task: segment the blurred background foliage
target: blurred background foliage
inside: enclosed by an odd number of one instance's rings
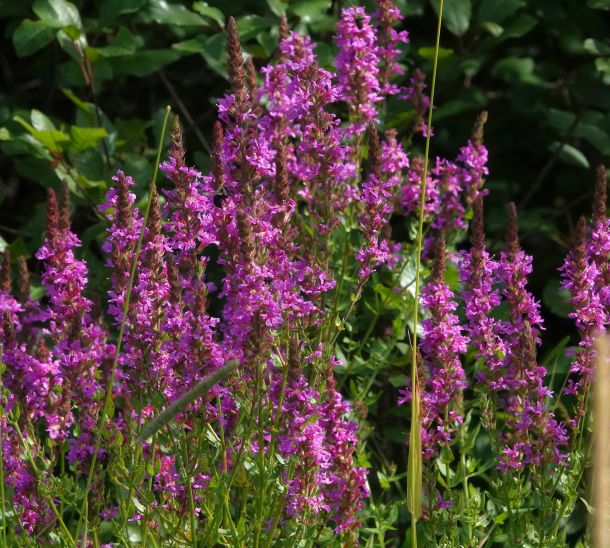
[[[45,190],[66,180],[73,195],[72,218],[90,268],[91,288],[102,291],[106,284],[100,249],[106,224],[95,209],[119,167],[138,180],[138,196],[142,198],[151,175],[164,107],[169,104],[180,117],[191,161],[204,171],[210,167],[209,152],[217,99],[227,90],[224,22],[229,15],[236,16],[244,50],[258,68],[275,58],[279,16],[285,12],[292,28],[313,35],[321,63],[332,69],[334,27],[339,10],[349,3],[326,0],[234,0],[230,2],[162,0],[25,0],[18,2],[0,0],[2,31],[0,54],[0,252],[8,246],[13,255],[31,258],[43,239]],[[590,209],[596,166],[610,157],[610,0],[446,0],[431,154],[452,158],[467,139],[476,116],[482,109],[490,112],[484,138],[490,152],[486,224],[492,249],[501,247],[506,202],[513,199],[519,207],[524,248],[534,256],[533,292],[542,298],[546,323],[546,361],[564,374],[569,366],[562,352],[566,334],[573,331],[556,273],[570,244],[578,215]],[[386,349],[380,339],[362,355],[359,343],[349,366],[371,390],[364,403],[376,428],[368,430],[383,466],[375,480],[382,491],[399,477],[387,456],[390,442],[396,462],[406,461],[405,432],[406,408],[395,408],[396,388],[404,385],[408,346],[401,342]],[[417,66],[430,73],[436,20],[435,0],[397,0],[412,42],[404,48],[405,84]],[[396,300],[387,280],[382,280],[367,291],[367,304],[386,318],[375,325],[357,327],[362,333],[392,325],[393,329],[405,331],[404,304]],[[389,103],[385,127],[395,127],[406,142],[414,115],[402,102]],[[399,505],[382,508],[373,502],[368,511],[377,528],[398,519]],[[354,400],[368,391],[349,381],[343,386]],[[586,514],[570,521],[574,533],[583,527]],[[418,138],[407,146],[412,153],[421,153],[423,143]],[[359,1],[372,11],[375,3]]]

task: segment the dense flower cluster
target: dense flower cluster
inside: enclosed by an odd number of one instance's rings
[[[594,359],[596,355],[594,347],[595,337],[610,328],[610,221],[607,214],[607,181],[605,167],[599,167],[595,196],[592,221],[589,226],[584,216],[578,222],[574,249],[568,255],[560,270],[562,275],[562,286],[570,292],[573,309],[569,316],[574,319],[580,334],[579,351],[570,352],[573,356],[571,371],[573,375],[569,378],[565,389],[566,393],[576,395],[578,399],[576,418],[571,421],[571,425],[575,428],[585,411],[584,400],[592,380]]]

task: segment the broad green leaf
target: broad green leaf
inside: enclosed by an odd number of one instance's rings
[[[140,77],[144,77],[177,60],[182,56],[179,52],[169,49],[159,49],[155,50],[140,51],[128,56],[113,58],[112,64],[115,74],[123,74]]]
[[[104,128],[94,127],[84,127],[72,126],[70,129],[70,148],[73,153],[78,153],[96,146],[100,140],[104,139],[108,134]]]
[[[165,0],[151,0],[147,8],[147,13],[151,16],[153,20],[160,24],[182,26],[201,26],[205,24],[205,20],[199,15],[191,11],[181,4],[174,4],[170,3]]]
[[[65,0],[37,0],[32,7],[33,10],[43,23],[51,27],[57,28],[72,27],[81,30],[82,26],[81,18],[77,7],[73,4]]]
[[[549,147],[550,152],[557,155],[559,159],[568,164],[578,167],[589,169],[590,165],[585,155],[579,150],[570,144],[564,143],[563,145],[559,142],[553,142]]]
[[[113,22],[114,20],[123,15],[138,12],[147,2],[147,0],[105,0],[101,6],[99,13],[99,25],[103,27]]]
[[[52,130],[56,129],[53,123],[45,114],[40,111],[33,109],[30,114],[31,121],[33,126],[36,130]]]
[[[192,6],[193,10],[206,17],[216,22],[220,27],[224,27],[225,23],[225,19],[224,15],[221,10],[215,7],[209,6],[207,2],[199,1],[195,1]]]
[[[267,5],[273,13],[279,17],[285,13],[288,6],[287,2],[280,0],[266,0]]]
[[[329,10],[332,4],[331,0],[297,0],[296,2],[289,4],[289,12],[299,17],[303,23],[309,23],[317,21],[323,18],[328,10]]]
[[[71,101],[80,109],[89,115],[93,115],[95,112],[95,106],[91,103],[83,101],[76,96],[70,89],[66,88],[61,88],[61,90],[67,98]]]
[[[610,84],[610,58],[600,58],[595,59],[595,66],[598,72],[602,75],[602,79],[605,84]]]
[[[587,0],[587,6],[594,9],[606,10],[610,10],[610,0]]]
[[[172,44],[172,48],[182,52],[193,53],[202,53],[205,47],[206,42],[209,38],[202,34],[200,34],[194,38],[180,42]]]
[[[435,52],[435,47],[420,47],[417,51],[420,56],[425,59],[431,62],[433,61]],[[445,59],[455,54],[454,50],[446,48],[439,48],[438,57],[439,55],[439,60]]]
[[[492,36],[497,37],[501,36],[505,29],[500,25],[494,22],[486,21],[487,22],[481,23],[481,27],[492,35]]]
[[[143,45],[143,41],[141,37],[135,35],[125,27],[121,27],[118,31],[116,35],[107,46],[96,48],[95,51],[100,55],[104,57],[115,57],[133,54],[137,48]]]
[[[58,152],[63,149],[63,144],[69,142],[70,139],[68,135],[63,132],[54,129],[38,130],[20,117],[15,115],[14,120],[20,124],[41,144],[48,150]]]
[[[610,55],[610,46],[601,41],[591,38],[587,38],[584,42],[583,46],[586,51],[594,55]]]
[[[239,18],[237,21],[237,26],[242,42],[244,42],[256,36],[260,32],[269,28],[274,23],[270,19],[256,15],[247,15]]]
[[[201,53],[210,68],[211,68],[219,74],[226,78],[227,76],[226,61],[227,57],[226,48],[226,38],[224,33],[219,33],[205,40],[203,49]]]
[[[499,24],[503,22],[508,18],[514,14],[521,8],[527,4],[522,0],[482,0],[479,5],[477,12],[478,19],[482,22],[491,22]]]
[[[534,74],[535,67],[535,63],[533,59],[528,57],[507,57],[497,62],[492,68],[491,73],[494,77],[501,79],[510,84],[517,84],[521,83],[525,84],[540,85],[545,84],[542,80]]]
[[[501,38],[503,40],[511,38],[519,38],[530,32],[538,23],[538,21],[530,15],[523,13],[518,16],[515,21],[505,26],[503,34]]]
[[[450,0],[444,3],[443,12],[443,22],[445,27],[453,34],[457,36],[462,36],[469,30],[472,13],[472,7],[471,0]],[[431,4],[438,16],[438,0],[430,0]]]
[[[39,21],[34,21],[27,19],[21,22],[14,32],[12,38],[16,53],[18,57],[25,57],[31,55],[44,47],[54,40],[56,33],[54,29]]]

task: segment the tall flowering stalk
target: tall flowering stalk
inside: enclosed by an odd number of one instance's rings
[[[421,299],[422,307],[430,316],[422,321],[423,331],[420,347],[424,367],[421,392],[422,440],[422,454],[425,459],[430,459],[438,454],[441,447],[449,444],[454,438],[456,428],[463,423],[462,394],[467,385],[465,373],[461,363],[461,358],[466,352],[469,340],[464,334],[458,317],[455,313],[457,306],[453,292],[444,280],[446,256],[444,239],[442,235],[438,240],[431,281],[422,288]],[[412,393],[408,391],[400,402],[409,401]]]
[[[573,310],[569,315],[575,322],[580,335],[579,348],[573,355],[571,370],[572,375],[566,384],[565,393],[577,396],[576,416],[569,421],[572,428],[576,428],[586,411],[586,400],[593,377],[593,366],[596,358],[595,337],[609,329],[610,323],[608,293],[610,285],[608,270],[608,261],[610,257],[610,222],[608,221],[606,200],[607,192],[607,181],[605,167],[599,166],[594,199],[592,222],[589,227],[584,217],[579,218],[574,248],[568,254],[560,270],[562,278],[562,286],[570,292]]]
[[[501,470],[520,469],[528,465],[537,466],[545,462],[560,463],[566,458],[561,449],[567,442],[566,430],[546,407],[546,402],[552,392],[543,384],[547,369],[537,363],[537,348],[542,321],[539,311],[539,304],[526,288],[527,278],[532,269],[532,259],[520,247],[518,239],[518,226],[516,208],[511,202],[508,209],[506,240],[506,250],[501,253],[497,271],[498,280],[504,285],[501,293],[509,307],[509,319],[503,323],[502,333],[508,350],[505,358],[506,376],[504,381],[508,389],[504,403],[508,416],[507,422],[508,430],[503,437],[505,445],[499,464]]]

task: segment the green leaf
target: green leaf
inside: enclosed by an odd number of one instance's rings
[[[451,0],[444,3],[443,14],[443,24],[451,33],[457,36],[462,36],[468,31],[472,14],[472,7],[471,0]],[[434,10],[438,17],[438,2],[435,0],[430,0]]]
[[[491,34],[492,36],[497,37],[501,36],[504,31],[504,27],[494,22],[488,21],[481,24],[481,28],[482,28]]]
[[[511,16],[521,8],[527,4],[522,0],[483,0],[479,5],[477,13],[478,19],[483,22],[492,22],[497,24],[501,23]]]
[[[96,146],[100,140],[106,138],[108,134],[104,128],[94,127],[84,127],[72,126],[70,130],[70,135],[71,141],[70,148],[72,152],[79,153],[83,151]]]
[[[47,25],[56,28],[73,27],[77,29],[82,29],[82,24],[78,8],[73,4],[65,0],[37,0],[34,4],[32,8],[41,21]]]
[[[146,3],[146,0],[105,0],[101,7],[99,14],[99,25],[103,27],[108,25],[122,15],[138,12]]]
[[[74,94],[70,89],[66,88],[61,88],[61,90],[67,98],[71,101],[80,109],[88,115],[93,115],[95,112],[95,108],[94,104],[83,101]]]
[[[41,144],[48,150],[58,152],[63,149],[62,143],[68,143],[70,139],[68,135],[63,132],[54,129],[38,130],[20,117],[15,115],[14,120],[20,124]]]
[[[193,10],[206,17],[214,21],[221,27],[225,27],[225,19],[224,15],[221,10],[217,8],[209,6],[207,2],[199,1],[195,1],[192,6]]]
[[[290,4],[288,11],[292,14],[297,16],[301,19],[303,23],[309,23],[317,21],[323,18],[328,10],[329,10],[332,4],[331,0],[298,0],[295,2]]]
[[[573,146],[566,143],[562,144],[558,142],[554,142],[549,145],[549,149],[553,154],[557,154],[559,159],[568,164],[578,167],[589,169],[590,165],[585,155],[579,150]]]
[[[286,13],[287,3],[282,0],[266,0],[267,5],[274,14],[278,16],[278,17]]]
[[[27,19],[21,22],[14,32],[12,38],[16,53],[18,57],[25,57],[31,55],[44,47],[54,40],[56,31],[40,21],[34,21]]]
[[[156,22],[160,24],[182,26],[200,26],[205,25],[205,20],[199,15],[188,9],[184,6],[179,4],[172,4],[164,0],[151,0],[147,8],[147,12],[152,18]]]
[[[587,2],[587,6],[594,9],[606,10],[610,10],[610,0],[588,0]]]
[[[525,14],[520,14],[514,22],[505,26],[502,38],[503,40],[511,38],[519,38],[530,32],[539,23],[536,19],[529,15]]]
[[[510,56],[500,60],[492,67],[491,74],[495,77],[501,79],[510,84],[518,83],[536,85],[541,85],[545,83],[534,74],[535,66],[534,59],[527,57],[522,58]]]
[[[201,54],[207,62],[208,66],[221,75],[226,78],[227,76],[226,61],[227,57],[226,48],[226,38],[224,33],[219,33],[205,40]]]
[[[610,55],[610,46],[601,41],[591,38],[587,38],[584,42],[583,46],[586,51],[594,55]]]
[[[33,126],[36,130],[52,130],[56,129],[53,123],[45,114],[40,111],[33,109],[30,114],[31,121]]]
[[[434,58],[435,51],[435,47],[420,47],[417,51],[420,56],[429,61],[432,62]],[[445,59],[455,54],[454,50],[440,47],[438,55],[439,60]]]
[[[157,49],[137,52],[133,55],[114,58],[112,64],[115,74],[123,74],[140,77],[144,77],[177,60],[182,56],[179,52],[169,49]]]
[[[237,26],[242,43],[256,36],[260,32],[269,28],[274,23],[270,19],[256,15],[249,15],[238,18],[237,22]]]
[[[133,54],[139,46],[143,45],[143,40],[139,37],[135,35],[125,27],[121,27],[118,31],[116,35],[108,45],[104,47],[96,48],[95,50],[101,57],[115,57]]]

